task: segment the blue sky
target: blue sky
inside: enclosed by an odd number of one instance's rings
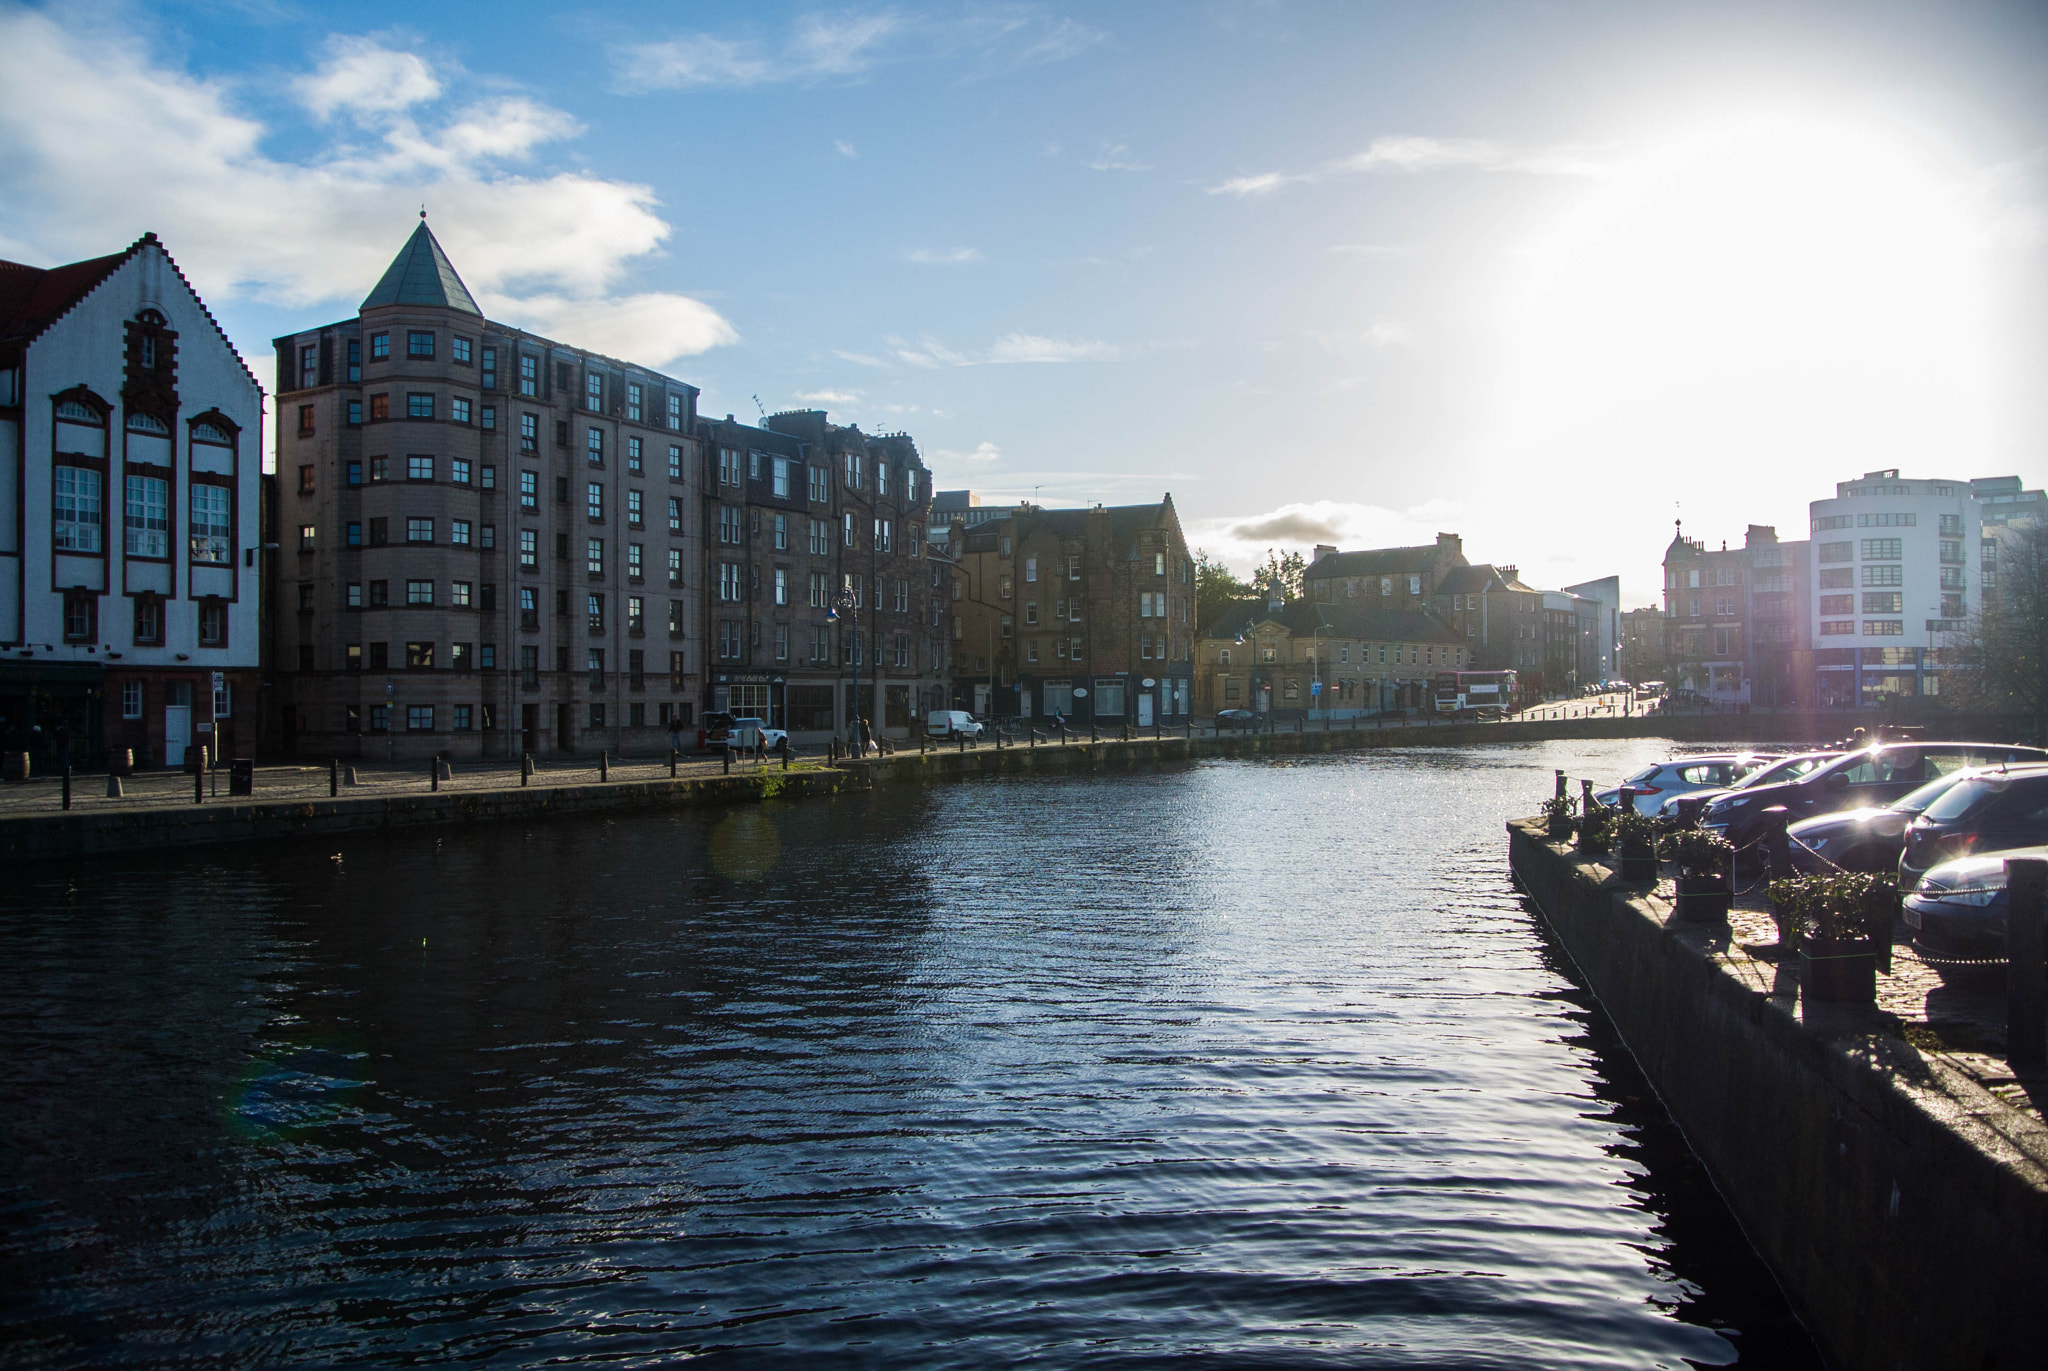
[[[1264,548],[1425,541],[1440,529],[1545,585],[1619,572],[1630,603],[1648,602],[1675,515],[1698,537],[1738,539],[1749,521],[1800,531],[1807,501],[1872,468],[1961,477],[2048,470],[2048,6],[2020,4],[1158,4],[312,6],[253,0],[219,5],[0,4],[0,256],[44,264],[107,252],[154,228],[265,377],[270,336],[351,312],[408,232],[419,205],[492,315],[659,367],[702,386],[713,413],[818,405],[868,428],[911,431],[945,485],[1054,503],[1175,497],[1193,540],[1245,566]]]

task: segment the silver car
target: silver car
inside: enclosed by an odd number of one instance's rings
[[[1618,804],[1620,788],[1633,788],[1635,812],[1653,817],[1667,800],[1700,792],[1725,790],[1775,758],[1776,754],[1730,753],[1697,755],[1676,758],[1645,767],[1617,787],[1595,792],[1595,798],[1605,805]]]

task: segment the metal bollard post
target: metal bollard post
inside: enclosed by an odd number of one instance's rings
[[[534,771],[533,760],[530,753],[522,753],[521,772],[521,786],[525,787],[529,785]]]
[[[678,776],[679,750],[672,748],[669,755],[669,772],[672,779]]]
[[[2038,1071],[2048,1064],[2048,970],[2044,970],[2048,930],[2044,930],[2044,891],[2048,891],[2048,861],[2038,858],[2013,858],[2005,862],[2007,882],[2008,1001],[2007,1018],[2008,1060],[2015,1072]]]
[[[963,732],[959,734],[959,752],[964,755],[967,748],[967,735]]]
[[[608,750],[601,750],[600,757],[600,782],[608,782],[609,762]]]
[[[1582,779],[1580,783],[1582,792],[1580,811],[1582,815],[1589,813],[1598,805],[1593,793],[1593,782],[1589,779]]]
[[[62,768],[62,795],[61,802],[63,810],[68,811],[72,808],[72,769],[68,763]]]
[[[205,775],[203,769],[194,773],[194,804],[200,804],[205,802]]]
[[[1555,796],[1560,799],[1566,798],[1568,791],[1568,780],[1565,770],[1559,769],[1555,771]]]
[[[113,799],[119,799],[124,797],[124,789],[122,779],[117,773],[109,772],[106,798]]]
[[[1617,808],[1621,813],[1633,813],[1635,808],[1635,801],[1636,793],[1634,787],[1626,786],[1619,789]]]
[[[730,775],[733,758],[733,749],[728,743],[722,751],[722,774]]]
[[[338,758],[330,760],[330,797],[338,797],[340,779]]]
[[[430,757],[429,761],[430,779],[430,791],[439,792],[440,770],[437,758]]]
[[[781,769],[785,772],[789,770],[791,765],[792,750],[785,736],[780,750],[781,754]]]

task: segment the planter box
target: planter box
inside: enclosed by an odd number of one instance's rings
[[[1568,840],[1572,837],[1573,827],[1573,820],[1568,817],[1547,819],[1547,829],[1548,837],[1553,840],[1564,841]]]
[[[1876,951],[1868,940],[1829,940],[1809,939],[1800,949],[1802,986],[1807,999],[1850,1004],[1873,1004],[1875,996]]]
[[[1625,844],[1621,848],[1619,868],[1620,880],[1629,883],[1648,883],[1658,880],[1659,864],[1653,848],[1647,845],[1638,846]]]
[[[29,754],[24,751],[9,751],[0,754],[0,778],[9,783],[23,783],[28,780],[30,773],[30,763]]]
[[[1681,870],[1676,881],[1676,909],[1679,917],[1694,922],[1711,922],[1726,919],[1732,904],[1732,889],[1729,877],[1724,874],[1690,874]]]

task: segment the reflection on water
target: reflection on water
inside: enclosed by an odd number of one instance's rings
[[[1626,1056],[1506,881],[1501,820],[1547,794],[1551,767],[1618,777],[1656,747],[1620,742],[1213,764],[1117,778],[1010,780],[702,813],[219,852],[28,875],[0,899],[0,1338],[28,1365],[664,1362],[694,1352],[742,1364],[1117,1365],[1210,1356],[1218,1365],[1813,1366],[1811,1348]]]

